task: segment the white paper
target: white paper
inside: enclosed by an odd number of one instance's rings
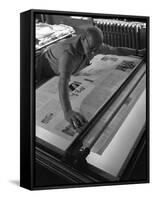
[[[125,60],[129,61],[133,60],[136,64],[141,60],[137,58],[124,57],[120,56],[110,56],[99,55],[94,57],[91,65],[83,70],[78,74],[76,76],[72,76],[69,84],[70,88],[70,92],[69,92],[71,104],[73,109],[83,114],[85,118],[89,121],[95,114],[99,107],[103,105],[110,97],[122,82],[126,79],[130,72],[128,71],[124,72],[115,68]],[[58,148],[66,150],[70,144],[74,141],[78,134],[76,131],[72,131],[68,123],[64,119],[63,113],[59,99],[58,89],[58,85],[59,77],[54,77],[36,90],[36,125],[52,133],[49,136],[48,132],[40,135],[40,131],[36,132],[36,136],[44,140],[49,141],[53,146],[56,143],[51,139],[53,134],[58,136],[57,141],[59,138],[68,140],[70,142],[67,147],[63,147],[61,141],[57,144],[61,144]],[[44,135],[47,134],[47,137]]]

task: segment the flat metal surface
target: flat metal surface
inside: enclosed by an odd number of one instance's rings
[[[125,162],[133,148],[135,148],[135,144],[136,144],[139,137],[142,132],[141,131],[145,125],[146,121],[146,90],[144,90],[140,97],[133,108],[128,115],[125,121],[124,122],[120,127],[115,135],[113,139],[101,155],[100,155],[96,153],[91,150],[91,152],[87,158],[87,162],[94,166],[102,171],[101,175],[105,176],[105,173],[109,174],[111,179],[113,177],[118,178],[119,175]]]
[[[145,74],[146,70],[146,66],[144,63],[142,66],[132,79],[124,88],[117,97],[113,99],[113,101],[106,111],[103,112],[100,118],[95,125],[89,132],[87,136],[83,139],[82,144],[83,142],[83,148],[90,147],[90,150],[94,145],[94,149],[96,149],[99,145],[100,147],[101,151],[105,149],[107,145],[107,144],[113,137],[116,133],[116,132],[123,122],[130,111],[141,94],[146,87],[146,76]]]

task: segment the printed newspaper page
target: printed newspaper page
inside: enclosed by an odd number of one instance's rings
[[[109,55],[96,55],[92,60],[90,65],[74,76],[72,76],[69,85],[69,91],[70,99],[73,110],[78,111],[89,121],[90,121],[100,107],[104,104],[126,79],[131,72],[140,61],[140,59],[135,57],[129,57]],[[65,119],[63,113],[59,99],[58,86],[59,77],[57,76],[47,82],[36,90],[36,136],[39,138],[63,151],[65,151],[72,143],[78,135],[79,133],[71,127]]]

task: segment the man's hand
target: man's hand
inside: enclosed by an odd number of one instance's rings
[[[146,49],[140,49],[142,50],[138,50],[138,55],[145,57],[146,55]]]
[[[70,111],[65,113],[65,118],[71,125],[74,129],[77,129],[81,127],[87,123],[87,120],[79,113],[72,110],[70,110]]]

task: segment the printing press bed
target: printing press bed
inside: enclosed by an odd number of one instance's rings
[[[65,120],[59,103],[57,85],[59,77],[55,77],[36,89],[36,146],[35,150],[36,164],[36,185],[39,186],[43,178],[46,185],[54,185],[70,184],[83,184],[89,183],[105,184],[135,180],[140,180],[144,181],[147,176],[147,166],[145,165],[147,160],[146,151],[148,147],[147,141],[146,124],[146,65],[142,58],[138,57],[106,55],[98,55],[92,60],[90,65],[79,73],[72,77],[69,85],[70,89],[70,98],[73,109],[78,111],[83,114],[88,121],[86,125],[79,130],[74,131]],[[42,168],[46,170],[44,176]]]

